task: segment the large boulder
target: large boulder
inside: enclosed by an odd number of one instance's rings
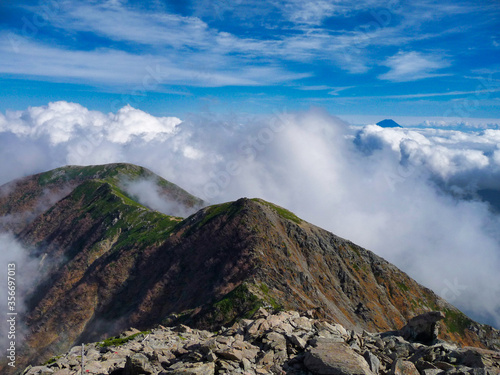
[[[344,343],[332,342],[320,342],[314,347],[309,349],[304,358],[304,364],[311,373],[322,375],[374,375],[365,359]]]
[[[151,365],[148,359],[144,354],[140,353],[136,353],[131,356],[127,356],[124,372],[125,375],[149,375],[154,373],[154,370]]]
[[[393,365],[389,374],[392,375],[420,375],[420,373],[412,362],[406,361],[399,359],[395,361],[394,361]]]
[[[363,354],[363,356],[367,362],[372,372],[376,374],[379,374],[380,365],[380,361],[374,354],[367,350]]]
[[[407,324],[402,328],[400,329],[399,334],[405,339],[409,341],[417,342],[429,345],[433,343],[437,338],[439,330],[438,326],[438,322],[446,317],[443,312],[437,311],[432,311],[417,316],[409,320]]]
[[[215,372],[215,363],[202,363],[204,362],[193,363],[179,362],[172,366],[167,370],[170,375],[213,375]]]

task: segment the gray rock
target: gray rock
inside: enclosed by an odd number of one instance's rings
[[[291,323],[295,328],[300,329],[306,331],[311,331],[312,329],[312,325],[311,320],[305,317],[299,317],[292,320]]]
[[[234,371],[237,367],[238,366],[234,363],[236,362],[220,360],[222,361],[217,362],[221,370],[225,371],[230,372]],[[221,373],[219,370],[219,374]]]
[[[437,361],[433,363],[436,367],[440,369],[445,371],[450,370],[456,369],[454,368],[456,367],[449,363],[441,361]]]
[[[288,356],[286,351],[285,350],[281,351],[275,352],[274,357],[274,365],[282,366],[288,359]]]
[[[309,340],[308,344],[313,346],[317,346],[322,344],[339,343],[344,343],[344,341],[343,339],[336,336],[331,338],[320,337],[316,337],[310,340]]]
[[[437,339],[438,333],[438,322],[446,317],[443,312],[437,311],[430,312],[419,315],[409,320],[408,323],[398,332],[402,337],[409,341],[419,342],[425,344],[432,344]]]
[[[438,369],[425,369],[421,371],[421,374],[424,375],[440,375],[446,373],[442,370]]]
[[[250,361],[246,358],[243,358],[241,362],[241,364],[243,368],[245,371],[249,371],[252,367],[252,365]]]
[[[85,364],[85,372],[90,375],[96,374],[101,374],[107,372],[107,369],[104,369],[104,368],[101,363],[102,362],[96,361],[90,361]]]
[[[318,332],[317,336],[319,337],[331,339],[336,341],[334,342],[345,342],[345,338],[342,336],[336,333],[332,333],[331,331],[325,329]]]
[[[215,339],[215,341],[218,343],[226,345],[230,345],[235,341],[234,337],[230,336],[220,336]]]
[[[379,374],[380,365],[380,361],[374,354],[369,351],[364,351],[363,356],[367,362],[369,366],[371,371],[375,374]]]
[[[428,369],[437,369],[437,367],[433,364],[430,362],[420,359],[415,362],[415,365],[420,372],[423,372],[423,370]]]
[[[236,349],[232,348],[226,348],[228,349],[223,349],[216,351],[217,356],[221,358],[226,360],[239,362],[243,359],[243,354],[241,350]]]
[[[54,372],[53,375],[71,375],[71,370],[67,368],[63,368],[65,369],[60,369]]]
[[[474,368],[481,368],[485,367],[482,356],[481,355],[478,350],[470,349],[464,352],[460,361],[463,365]]]
[[[292,345],[302,350],[307,346],[307,341],[295,334],[294,334],[287,336],[288,339]]]
[[[275,350],[275,351],[286,350],[286,338],[282,334],[275,332],[269,332],[265,337],[262,342],[267,345],[271,348]]]
[[[206,355],[206,360],[210,362],[215,362],[217,360],[217,356],[211,351]]]
[[[371,375],[375,374],[370,369],[368,364],[364,358],[349,347],[342,343],[322,343],[310,349],[306,354],[304,358],[304,364],[308,370],[315,374],[324,375]]]
[[[25,371],[25,375],[53,375],[54,371],[46,366],[34,366],[36,367],[31,367],[26,373]]]
[[[471,375],[491,375],[495,374],[494,372],[490,372],[487,370],[483,368],[475,368],[469,371],[469,373]],[[500,372],[496,372],[497,375]]]
[[[202,363],[204,362],[191,363],[179,362],[175,367],[173,366],[170,367],[169,375],[213,375],[215,372],[215,363]]]
[[[389,375],[420,375],[419,372],[413,363],[408,361],[404,361],[400,359],[398,359],[398,360],[394,362],[390,372]]]
[[[259,318],[261,319],[258,319],[248,326],[247,327],[247,332],[250,336],[255,337],[260,335],[270,327],[270,323],[265,319],[263,318]],[[267,318],[269,319],[274,316],[274,315]]]
[[[243,320],[217,334],[181,326],[175,328],[155,328],[146,342],[141,335],[122,345],[100,350],[94,343],[86,345],[86,369],[90,375],[104,374],[119,375],[212,375],[216,372],[221,375],[226,374],[256,375],[289,373],[290,375],[305,374],[376,375],[380,374],[431,375],[500,375],[500,353],[490,350],[467,347],[462,349],[438,339],[433,346],[409,341],[418,338],[418,332],[435,332],[431,322],[440,318],[429,313],[412,319],[406,327],[408,333],[404,338],[397,335],[405,330],[380,334],[360,333],[351,330],[347,331],[340,325],[308,319],[294,312],[285,312],[266,316],[262,311],[259,319]],[[28,367],[23,375],[79,375],[81,360],[81,346],[77,346],[47,366]]]
[[[149,375],[155,373],[147,357],[141,353],[137,353],[127,357],[125,366],[124,371],[124,375],[145,375],[143,374]]]
[[[356,341],[353,341],[349,343],[349,346],[354,350],[359,353],[361,353],[361,349],[359,345]]]
[[[258,365],[263,366],[269,366],[273,364],[274,362],[274,352],[272,351],[268,351],[268,352],[264,354],[264,356],[260,358],[257,362]]]
[[[173,328],[173,329],[175,332],[184,333],[191,333],[192,331],[193,330],[189,327],[181,324],[181,325],[178,326]]]
[[[375,346],[379,348],[380,349],[384,349],[385,345],[383,340],[379,337],[377,338],[376,338],[375,342]]]
[[[244,348],[242,351],[242,355],[243,359],[254,360],[256,357],[260,350],[257,348]]]
[[[270,315],[268,311],[261,307],[255,312],[254,316],[253,314],[253,319],[267,318]]]

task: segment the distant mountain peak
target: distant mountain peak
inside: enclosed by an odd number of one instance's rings
[[[377,125],[384,128],[401,128],[403,127],[394,121],[395,120],[389,119],[385,119],[375,124]]]

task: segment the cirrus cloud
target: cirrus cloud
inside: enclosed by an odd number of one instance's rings
[[[383,64],[391,69],[386,73],[379,75],[378,78],[391,81],[399,82],[412,81],[444,75],[435,72],[451,65],[449,61],[438,55],[428,54],[424,54],[420,52],[412,51],[410,52],[400,52],[397,54],[388,58]]]

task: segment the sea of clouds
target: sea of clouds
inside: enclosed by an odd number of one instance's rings
[[[448,130],[444,127],[384,128],[374,125],[352,126],[320,109],[297,113],[281,111],[269,116],[218,116],[210,114],[187,115],[183,120],[172,117],[156,117],[128,106],[109,114],[90,110],[76,103],[56,102],[48,105],[0,114],[0,184],[16,178],[69,164],[85,165],[118,162],[135,163],[148,168],[210,203],[233,200],[243,196],[264,198],[292,210],[299,216],[373,251],[394,263],[418,281],[436,292],[477,320],[500,326],[500,220],[487,203],[480,200],[477,192],[483,189],[500,190],[500,129]],[[140,186],[134,186],[135,194],[140,194]]]

